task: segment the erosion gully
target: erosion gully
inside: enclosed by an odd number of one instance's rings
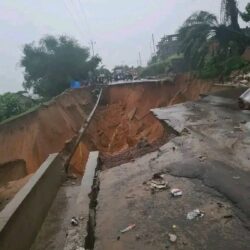
[[[208,82],[194,79],[184,76],[179,76],[172,82],[158,81],[160,82],[130,83],[119,85],[106,86],[103,90],[103,95],[100,103],[91,121],[70,162],[70,173],[67,179],[62,184],[39,233],[31,249],[33,250],[44,249],[64,249],[65,245],[65,241],[68,234],[70,220],[74,215],[74,208],[79,190],[82,175],[84,175],[85,167],[90,152],[95,151],[100,151],[100,161],[97,170],[92,192],[90,196],[88,227],[85,239],[85,249],[94,249],[95,239],[96,212],[97,200],[100,182],[98,176],[101,171],[115,167],[128,162],[134,162],[136,158],[140,157],[148,153],[157,151],[161,146],[171,139],[178,135],[176,131],[154,116],[150,109],[164,107],[184,102],[199,99],[200,94],[216,91],[222,87],[214,85]],[[78,243],[76,239],[75,245],[72,245],[72,249],[76,249]]]

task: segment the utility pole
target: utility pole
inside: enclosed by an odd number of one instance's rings
[[[155,41],[154,34],[152,34],[152,38],[153,50],[154,56],[156,54]]]
[[[140,51],[139,53],[139,61],[141,67],[142,65],[142,59]]]
[[[151,59],[153,57],[153,53],[151,39],[150,41],[150,51]]]
[[[94,45],[97,43],[95,41],[91,40],[90,42],[92,53],[93,58],[95,54],[94,48]]]

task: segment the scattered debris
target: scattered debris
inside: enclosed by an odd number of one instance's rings
[[[190,134],[190,131],[186,128],[184,128],[181,133],[182,135],[186,135]]]
[[[202,163],[203,162],[208,158],[205,156],[201,155],[200,157],[199,155],[199,159]]]
[[[222,217],[228,219],[233,218],[233,215],[231,214],[226,214],[228,215],[225,215]]]
[[[125,198],[128,199],[134,199],[136,197],[133,195],[126,195]]]
[[[183,194],[181,190],[177,188],[172,188],[174,189],[170,189],[172,190],[170,191],[172,196],[175,197],[179,197],[183,195],[181,194]]]
[[[71,221],[71,225],[74,226],[78,226],[79,224],[79,222],[77,218],[76,217],[72,217]]]
[[[244,79],[240,81],[240,84],[242,84],[247,86],[248,82],[248,80]]]
[[[205,214],[198,209],[194,209],[194,210],[190,212],[187,214],[187,218],[188,220],[192,220],[196,218],[202,218],[204,215]]]
[[[136,224],[132,224],[128,226],[119,232],[123,233],[127,232],[135,228],[136,226]]]
[[[243,131],[243,129],[239,126],[234,126],[234,130],[237,131]]]
[[[77,179],[77,175],[73,173],[71,174],[70,174],[66,177],[69,179]]]
[[[174,234],[169,233],[168,235],[169,237],[170,242],[175,243],[177,239],[177,236]]]
[[[154,174],[151,180],[148,181],[143,183],[145,186],[145,184],[150,186],[152,192],[153,191],[160,191],[164,190],[168,188],[168,182],[164,180],[164,175],[162,174],[160,174],[156,173],[158,174]]]
[[[217,202],[218,207],[221,208],[225,206],[220,202]]]
[[[242,109],[250,109],[250,88],[244,92],[239,98],[238,100],[239,106]]]
[[[236,180],[239,180],[240,178],[240,176],[233,176],[232,178]]]

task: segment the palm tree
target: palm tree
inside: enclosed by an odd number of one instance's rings
[[[245,9],[245,12],[240,12],[240,15],[242,19],[246,22],[250,22],[250,3],[248,3]]]
[[[238,21],[239,11],[237,7],[237,5],[238,5],[236,0],[222,0],[221,5],[221,23],[225,24],[223,25],[231,26],[232,29],[236,30],[240,30],[240,27]]]
[[[187,60],[190,64],[191,68],[196,68],[203,64],[206,54],[208,53],[210,41],[211,41],[214,35],[215,29],[218,25],[218,22],[216,16],[212,14],[205,11],[201,11],[195,13],[188,18],[181,27],[178,32],[181,45],[181,51],[184,55]]]
[[[229,26],[219,23],[215,15],[205,11],[201,11],[193,14],[187,19],[179,30],[179,38],[181,45],[181,51],[184,55],[184,56],[190,64],[190,67],[196,69],[202,67],[209,56],[217,55],[225,58],[235,53],[239,54],[243,52],[245,47],[249,40],[240,30],[233,28],[232,22]]]

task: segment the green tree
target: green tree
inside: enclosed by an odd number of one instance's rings
[[[210,13],[204,11],[200,11],[193,14],[187,19],[179,30],[180,48],[192,69],[197,69],[203,67],[207,60],[211,57],[223,58],[225,59],[231,56],[241,54],[244,50],[246,46],[249,42],[249,38],[240,30],[233,29],[231,25],[227,26],[224,24],[219,24],[216,16]]]
[[[80,46],[76,40],[66,36],[61,36],[57,38],[53,36],[46,36],[41,39],[37,45],[33,42],[24,46],[23,52],[23,56],[21,60],[21,66],[25,68],[24,77],[25,80],[23,85],[26,90],[32,89],[34,93],[44,97],[51,97],[57,95],[69,87],[70,80],[84,80],[88,78],[88,73],[94,71],[97,67],[101,60],[97,56],[90,58],[89,51],[87,48]]]
[[[9,93],[10,92],[0,95],[0,121],[2,121],[13,116],[15,116],[25,111],[35,105],[34,101],[30,98],[23,96],[22,93]]]
[[[104,66],[102,65],[101,67],[97,69],[97,72],[98,76],[103,75],[109,79],[113,76],[112,75],[111,71]]]
[[[245,22],[249,22],[250,20],[250,3],[248,3],[245,9],[245,12],[241,12],[240,14],[242,18]]]

